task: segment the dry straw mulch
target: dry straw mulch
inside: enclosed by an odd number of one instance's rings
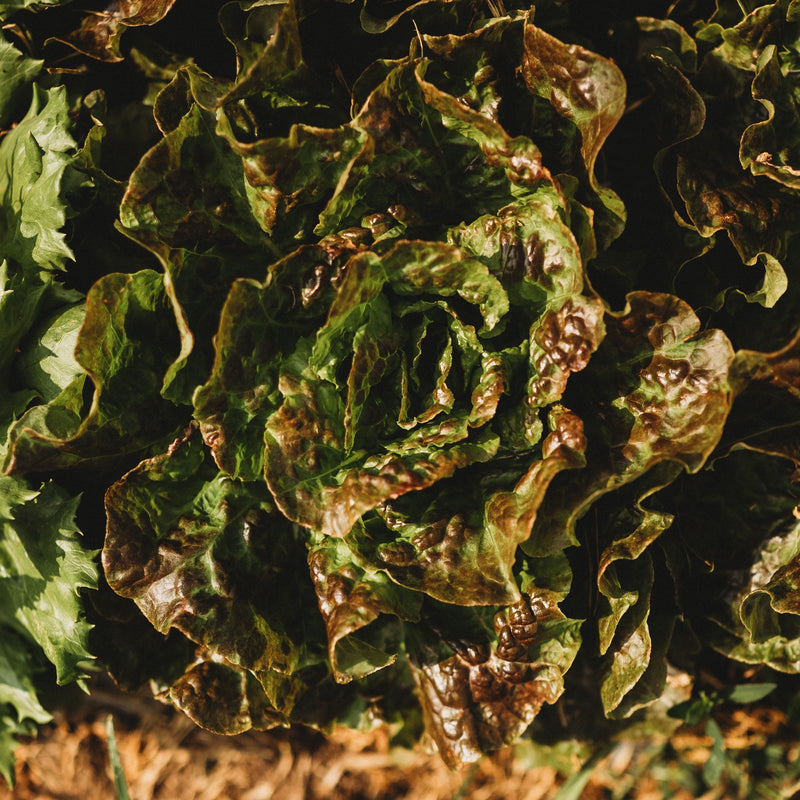
[[[147,701],[97,691],[85,705],[60,714],[36,739],[21,745],[17,751],[17,783],[13,792],[0,787],[0,800],[113,800],[115,796],[106,737],[106,716],[113,714],[117,745],[132,800],[393,800],[442,800],[460,796],[472,800],[545,800],[560,783],[555,769],[543,768],[526,772],[509,751],[483,760],[478,766],[458,772],[448,770],[437,755],[390,748],[388,731],[381,729],[365,733],[342,730],[326,737],[304,729],[252,732],[236,737],[220,737],[202,730],[184,716]]]
[[[385,728],[366,733],[340,730],[327,737],[305,729],[252,732],[236,737],[220,737],[197,728],[189,719],[151,700],[100,690],[79,705],[59,713],[37,738],[21,745],[17,752],[17,784],[12,792],[0,782],[0,800],[112,800],[116,797],[109,760],[105,719],[112,714],[120,756],[132,800],[343,800],[551,800],[565,780],[551,767],[528,769],[510,748],[483,759],[479,764],[457,772],[448,771],[436,754],[392,748]],[[620,744],[600,766],[580,794],[581,800],[607,800],[613,796],[645,800],[691,800],[699,795],[675,785],[669,792],[640,764],[648,757],[646,744],[629,742]],[[734,713],[725,725],[726,742],[733,748],[759,748],[778,735],[783,722],[781,713],[772,711],[758,718]],[[699,729],[679,731],[673,738],[672,749],[685,764],[703,764],[711,744]],[[729,796],[717,790],[702,796],[716,800]],[[621,789],[635,771],[639,777],[621,793]]]

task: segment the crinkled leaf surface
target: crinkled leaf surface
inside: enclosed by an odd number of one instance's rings
[[[727,338],[720,330],[699,331],[699,320],[687,305],[674,296],[646,293],[629,294],[627,309],[618,316],[608,316],[608,334],[585,376],[591,383],[581,392],[584,399],[594,398],[592,411],[572,406],[585,421],[604,421],[595,439],[591,429],[586,429],[588,468],[571,477],[567,472],[547,496],[529,541],[522,546],[531,554],[553,553],[570,543],[575,543],[574,526],[596,498],[641,476],[650,468],[664,461],[676,462],[692,472],[698,470],[718,442],[733,399],[727,376],[734,352]],[[592,454],[594,445],[601,449]]]
[[[712,627],[712,644],[728,656],[747,663],[764,663],[780,671],[794,673],[800,672],[800,626],[797,619],[798,557],[799,552],[797,526],[773,537],[762,545],[760,556],[752,565],[749,576],[749,583],[726,599],[730,603],[729,614],[715,618],[716,627]]]
[[[43,529],[32,509],[60,497],[60,527],[73,533],[67,574],[89,563],[68,523],[76,502],[48,482],[38,496],[16,472],[63,470],[64,482],[86,484],[86,504],[110,479],[105,565],[112,588],[95,600],[96,652],[127,685],[146,684],[202,725],[223,734],[298,722],[367,725],[379,717],[419,734],[419,696],[430,735],[453,766],[513,741],[533,722],[534,738],[650,731],[680,696],[666,660],[691,663],[691,647],[713,647],[732,658],[798,671],[796,492],[790,469],[800,463],[797,368],[796,150],[797,3],[722,0],[693,28],[694,3],[673,4],[668,18],[622,19],[609,30],[606,7],[553,3],[525,4],[407,3],[226,2],[209,32],[205,6],[131,0],[88,12],[22,1],[0,4],[2,20],[20,10],[15,46],[0,43],[0,117],[5,133],[0,144],[0,449],[12,474],[0,479],[2,530]],[[36,684],[56,647],[36,618],[1,624],[25,650],[0,649],[0,751],[26,724],[46,717]],[[62,63],[38,39],[45,34],[77,51]],[[79,603],[70,616],[88,650]],[[563,708],[541,713],[568,686]],[[10,576],[34,569],[19,555]],[[580,714],[588,697],[599,714]]]
[[[455,627],[429,620],[437,635],[443,637],[453,655],[442,657],[431,644],[422,643],[417,646],[413,661],[415,678],[418,684],[428,729],[445,761],[452,766],[477,760],[487,750],[497,749],[514,740],[528,727],[545,703],[554,703],[563,692],[563,675],[572,663],[580,644],[579,621],[566,619],[556,605],[534,595],[523,595],[520,600],[495,614],[492,623],[494,637],[481,624],[477,614],[466,627],[463,622]]]
[[[33,324],[39,311],[46,302],[53,271],[62,270],[73,254],[66,243],[63,229],[66,219],[67,205],[62,195],[62,181],[74,158],[77,143],[72,139],[67,96],[63,86],[45,90],[36,85],[28,113],[0,142],[0,321],[3,333],[0,349],[0,372],[8,367],[18,344]]]
[[[146,153],[131,176],[119,213],[124,232],[153,251],[166,269],[165,286],[173,306],[181,338],[181,350],[165,380],[164,395],[176,402],[189,403],[195,386],[202,383],[211,360],[210,343],[227,289],[236,277],[264,275],[264,254],[274,252],[258,218],[259,210],[251,206],[251,191],[244,177],[242,160],[232,153],[224,140],[215,134],[215,117],[208,109],[222,90],[222,84],[205,79],[195,68],[186,68],[172,82],[180,85],[185,109],[176,126],[166,125],[165,137]],[[172,83],[164,92],[174,91]]]
[[[65,204],[60,198],[61,181],[76,149],[76,143],[70,133],[69,104],[64,86],[42,91],[38,86],[34,89],[32,105],[25,117],[0,143],[0,249],[4,258],[13,259],[25,273],[62,269],[72,253],[65,241],[63,230],[65,219]]]
[[[396,650],[402,634],[387,624],[369,627],[382,615],[391,615],[400,620],[418,621],[423,597],[399,586],[378,570],[370,569],[360,562],[343,540],[324,536],[309,552],[309,565],[319,603],[320,610],[327,629],[329,658],[336,679],[341,683],[366,676],[394,662],[397,652],[385,652],[392,644]]]
[[[764,121],[754,123],[743,132],[740,144],[740,160],[743,167],[749,168],[754,175],[765,175],[786,186],[796,188],[800,185],[800,174],[797,166],[797,151],[800,132],[797,104],[799,87],[795,85],[791,74],[784,76],[776,47],[771,44],[761,52],[752,84],[752,96],[763,105],[769,117]]]
[[[378,568],[382,568],[398,583],[445,602],[463,605],[499,605],[518,601],[520,590],[513,572],[519,544],[527,539],[550,481],[561,471],[582,466],[583,440],[580,420],[563,408],[555,408],[550,421],[552,431],[544,440],[541,460],[535,460],[510,491],[492,491],[492,477],[483,466],[445,482],[430,501],[429,492],[422,509],[414,496],[407,497],[407,503],[387,504],[380,512],[383,524],[375,521],[364,530],[356,529],[345,539],[352,548]]]
[[[127,27],[152,25],[164,18],[176,0],[115,0],[101,11],[91,12],[84,18],[80,26],[64,38],[54,37],[55,41],[61,41],[81,53],[101,61],[118,62],[124,60],[120,48],[120,39]]]
[[[248,280],[237,280],[231,288],[221,312],[219,328],[215,336],[215,360],[210,378],[194,395],[195,417],[219,467],[233,476],[256,480],[263,472],[263,430],[269,415],[275,411],[279,402],[278,382],[282,360],[291,354],[297,337],[310,336],[325,319],[332,297],[331,282],[337,280],[348,257],[355,252],[356,247],[345,238],[316,245],[304,246],[272,265],[263,284]]]
[[[612,61],[577,45],[567,45],[531,23],[525,26],[525,52],[522,69],[526,83],[532,92],[550,104],[558,119],[553,123],[558,136],[564,138],[559,147],[580,157],[582,164],[578,170],[574,164],[566,170],[586,177],[589,192],[595,196],[588,201],[596,213],[597,232],[605,246],[620,234],[625,221],[625,211],[621,200],[613,191],[600,185],[594,172],[599,152],[612,129],[618,124],[624,110],[626,93],[625,80],[620,70]]]
[[[165,633],[174,626],[222,662],[217,671],[226,663],[244,681],[249,671],[260,683],[276,712],[289,713],[303,681],[296,674],[320,661],[307,634],[313,630],[315,604],[303,556],[304,544],[300,530],[276,513],[262,486],[241,484],[216,471],[199,434],[192,428],[164,454],[145,461],[110,489],[105,500],[109,521],[102,561],[109,583],[116,592],[133,599],[155,627]]]
[[[664,190],[672,197],[676,210],[682,205],[690,223],[703,237],[713,237],[716,232],[724,230],[745,265],[761,264],[765,275],[759,286],[743,292],[749,301],[772,307],[786,290],[787,281],[784,264],[797,213],[796,198],[777,182],[754,179],[759,176],[776,176],[783,159],[789,158],[792,146],[792,77],[783,78],[774,46],[782,53],[791,53],[791,27],[785,24],[781,3],[762,6],[729,28],[716,21],[699,30],[698,39],[717,45],[705,55],[695,76],[685,74],[687,69],[663,50],[653,52],[651,74],[664,103],[675,105],[679,129],[683,128],[671,150],[677,156],[675,178],[668,178],[666,149],[658,155],[657,168]],[[780,129],[776,120],[776,108],[780,108]],[[774,167],[769,164],[773,156],[778,159]],[[676,187],[681,199],[672,196]],[[688,101],[680,108],[681,96]]]
[[[60,309],[45,319],[32,334],[31,339],[15,360],[15,369],[23,385],[36,389],[43,402],[50,402],[76,378],[84,374],[80,364],[76,361],[74,353],[80,329],[84,321],[86,310],[84,304],[80,304]]]

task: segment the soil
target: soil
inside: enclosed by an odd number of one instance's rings
[[[435,753],[392,748],[386,728],[365,732],[339,730],[327,736],[306,729],[251,732],[235,737],[221,737],[197,728],[187,717],[146,698],[131,697],[112,690],[99,690],[74,708],[60,711],[38,738],[23,743],[17,750],[16,787],[11,791],[0,783],[0,800],[113,800],[117,798],[109,758],[107,719],[112,717],[115,737],[131,800],[400,800],[554,800],[567,779],[551,766],[530,768],[510,747],[458,772],[448,770]],[[684,780],[691,770],[699,771],[708,758],[712,743],[702,727],[679,730],[666,750],[631,742],[621,743],[595,770],[587,784],[568,797],[584,800],[609,800],[616,797],[643,800],[738,797],[717,786],[699,792]],[[786,721],[778,709],[761,709],[757,714],[729,713],[722,721],[727,746],[740,753],[764,747],[769,742],[782,741],[784,763],[798,758],[797,743],[781,740]],[[774,797],[791,798],[800,785],[786,783]]]

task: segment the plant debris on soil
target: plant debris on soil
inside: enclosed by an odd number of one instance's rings
[[[400,748],[391,745],[391,733],[385,725],[364,733],[341,727],[328,736],[305,728],[253,731],[234,737],[220,736],[198,728],[189,718],[146,697],[133,697],[105,687],[94,691],[85,701],[57,712],[53,722],[41,729],[39,737],[24,742],[17,750],[16,787],[12,790],[0,784],[0,800],[107,800],[116,796],[109,757],[107,719],[112,716],[117,745],[132,800],[397,800],[408,797],[417,800],[528,800],[657,800],[661,798],[717,800],[762,798],[791,800],[800,790],[800,745],[784,711],[768,706],[719,712],[717,719],[722,729],[731,774],[712,787],[703,786],[701,774],[715,746],[702,723],[677,730],[668,741],[622,741],[589,772],[582,773],[580,759],[572,759],[572,777],[550,765],[535,766],[511,746],[467,767],[450,771],[433,750]],[[760,782],[741,768],[746,760],[760,760],[766,771]]]

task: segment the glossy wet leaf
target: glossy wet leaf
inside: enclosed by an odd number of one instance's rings
[[[798,351],[797,2],[679,2],[661,16],[634,17],[619,4],[420,2],[405,3],[236,0],[220,5],[127,0],[88,10],[67,2],[0,1],[0,436],[0,516],[8,562],[0,622],[0,771],[9,776],[12,740],[45,720],[49,658],[63,679],[81,677],[92,652],[122,685],[153,692],[213,732],[230,734],[297,723],[318,727],[387,725],[404,745],[426,732],[453,767],[526,736],[553,742],[668,733],[686,710],[693,664],[721,657],[796,673],[799,655],[796,467],[800,465]],[[104,564],[108,583],[84,605],[102,530],[101,494],[107,489]],[[57,626],[44,626],[38,599],[57,596],[65,604]],[[714,728],[715,755],[705,777],[719,777],[725,754]],[[79,489],[84,543],[73,523]],[[35,566],[45,594],[29,589]],[[725,687],[710,702],[739,696]],[[586,771],[564,791],[580,791]]]
[[[327,632],[329,657],[335,678],[341,683],[366,676],[393,663],[397,653],[385,652],[393,644],[397,647],[398,635],[381,615],[393,616],[398,620],[415,621],[419,619],[422,597],[399,587],[378,570],[368,569],[343,541],[326,537],[309,551],[309,566]],[[377,621],[384,624],[371,625]]]

